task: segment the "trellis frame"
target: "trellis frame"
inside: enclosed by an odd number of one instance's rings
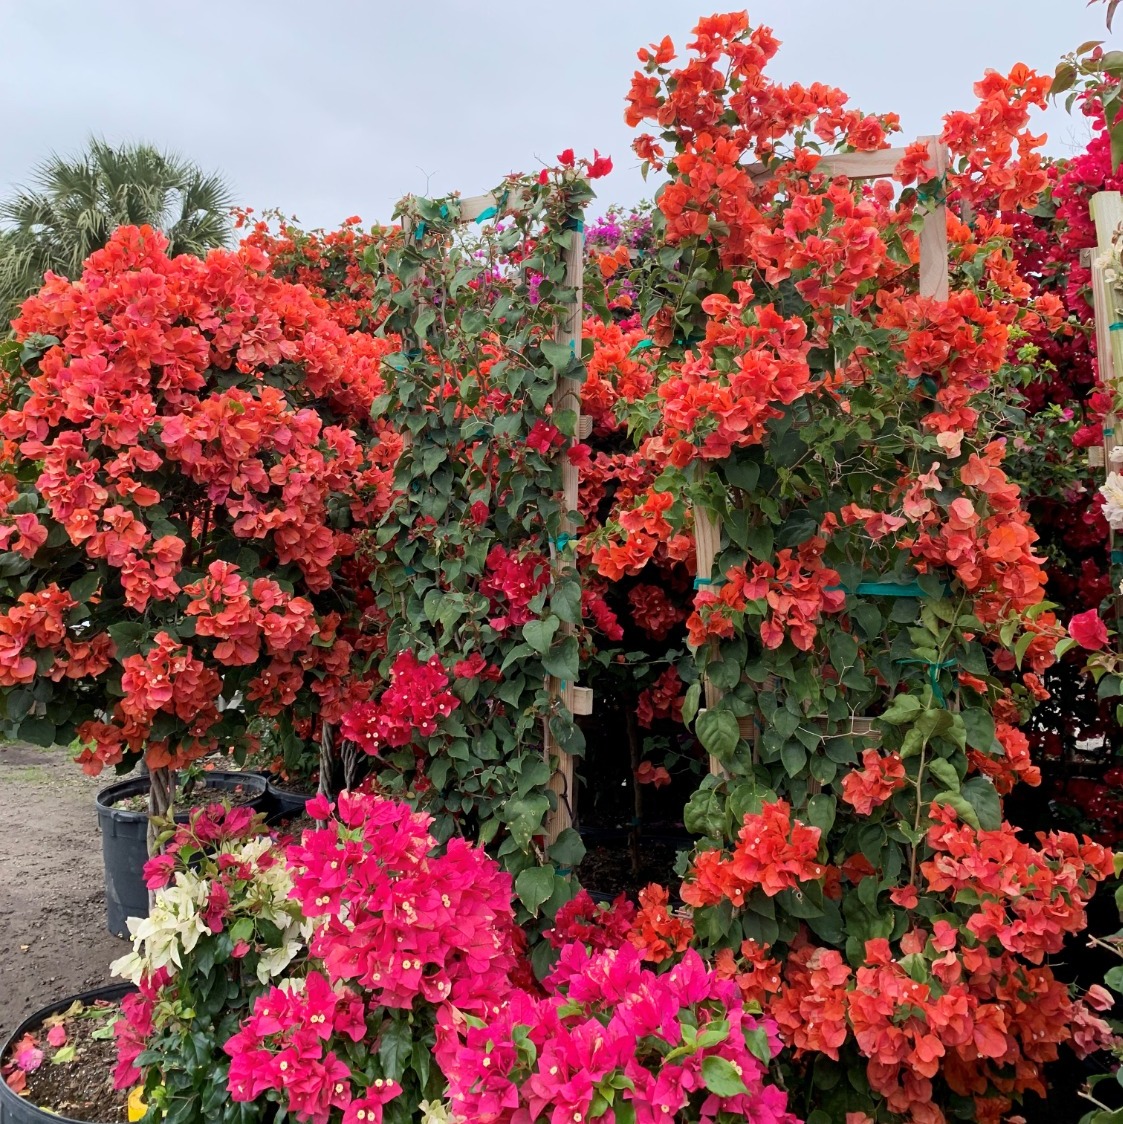
[[[946,301],[949,293],[949,274],[946,200],[941,196],[934,207],[925,215],[919,238],[919,291],[921,296]],[[835,176],[845,176],[852,180],[872,180],[892,177],[899,163],[908,153],[908,148],[898,147],[869,152],[829,155],[821,158],[814,171]],[[693,508],[696,548],[696,570],[698,583],[708,584],[714,580],[715,563],[721,540],[721,526],[711,511],[697,502]],[[935,135],[918,138],[927,144],[934,178],[944,181],[949,163],[948,149]],[[754,715],[739,719],[740,738],[752,742],[754,757],[760,731]],[[707,678],[703,678],[705,705],[714,708],[724,693]],[[725,776],[725,769],[717,758],[710,754],[709,769],[712,775]],[[755,178],[765,178],[770,174],[764,165],[749,165],[749,172]]]
[[[548,787],[557,800],[546,821],[546,847],[554,843],[562,832],[574,825],[576,808],[575,761],[554,739],[550,726],[554,700],[560,700],[573,716],[592,714],[593,691],[549,675],[546,686],[552,703],[543,720],[543,752],[548,765],[555,756],[558,764],[552,770]],[[565,453],[571,445],[589,434],[592,420],[581,416],[581,382],[571,378],[561,378],[551,400],[554,415],[571,409],[576,417],[575,434],[561,454],[562,492],[557,540],[550,544],[551,571],[555,580],[564,574],[574,556],[566,552],[575,545],[575,516],[579,503],[579,470]],[[583,319],[584,239],[582,223],[569,227],[570,241],[565,253],[566,287],[574,295],[559,323],[554,339],[577,356],[581,356]],[[450,203],[450,220],[461,225],[523,212],[529,203],[525,193],[516,187],[504,192],[461,198]],[[562,638],[573,634],[576,626],[563,620],[558,631]],[[401,225],[407,236],[413,227],[407,210]]]

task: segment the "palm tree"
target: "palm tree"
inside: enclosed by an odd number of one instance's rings
[[[148,224],[163,231],[170,241],[169,252],[200,254],[229,242],[233,230],[229,214],[233,199],[229,188],[218,174],[205,174],[196,164],[147,144],[127,144],[116,147],[94,137],[83,154],[74,159],[53,155],[35,170],[32,187],[21,189],[15,197],[0,204],[0,313],[11,315],[26,296],[40,287],[46,270],[74,279],[89,254],[104,245],[116,227],[127,224]]]

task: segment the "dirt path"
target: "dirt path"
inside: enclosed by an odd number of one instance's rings
[[[101,844],[94,805],[94,793],[110,781],[85,777],[62,748],[48,750],[19,743],[0,744],[0,1042],[29,1013],[55,999],[110,982],[108,963],[128,950],[127,942],[112,937],[106,929]]]

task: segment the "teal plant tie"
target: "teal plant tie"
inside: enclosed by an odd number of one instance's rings
[[[448,218],[450,213],[447,204],[442,204],[440,208],[439,213],[442,218]]]
[[[637,342],[637,343],[631,350],[630,354],[635,354],[643,350],[648,349],[654,346],[654,341],[650,338],[646,338]]]
[[[860,596],[912,597],[919,598],[927,595],[916,581],[909,583],[881,582],[863,582],[859,584],[855,592]]]
[[[911,598],[923,598],[930,595],[914,580],[908,583],[892,582],[860,582],[857,587],[852,589],[844,584],[840,584],[826,587],[827,591],[836,591],[841,590],[848,594],[855,594],[861,596],[877,596]],[[951,585],[945,582],[944,591],[945,596],[951,592]]]
[[[1119,321],[1109,324],[1109,331],[1116,331],[1123,330],[1123,321]]]
[[[1103,431],[1105,437],[1112,436],[1114,435],[1114,428],[1109,428],[1105,427]]]
[[[696,590],[704,586],[712,585],[712,579],[704,577],[694,577],[693,585]]]
[[[426,223],[422,221],[417,224],[414,233],[414,240],[420,242],[424,237],[426,229]]]
[[[957,666],[957,661],[953,659],[941,661],[935,661],[919,659],[902,659],[894,662],[904,665],[927,666],[929,682],[933,692],[933,696],[940,706],[946,708],[946,699],[939,683],[939,676],[941,671]]]
[[[1123,563],[1123,550],[1117,550],[1119,549],[1110,551],[1110,560],[1112,564],[1119,564]]]
[[[556,874],[561,877],[568,877],[572,872],[572,868],[560,866],[555,868],[556,870]]]
[[[493,205],[480,213],[475,220],[477,224],[481,224],[484,222],[497,216],[498,212],[498,207]]]
[[[551,544],[558,550],[564,550],[569,544],[577,542],[573,536],[564,533],[550,539]]]

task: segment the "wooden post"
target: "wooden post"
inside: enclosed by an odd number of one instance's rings
[[[720,545],[720,526],[709,509],[703,505],[696,503],[693,508],[697,578],[696,587],[700,588],[712,581],[715,561]],[[715,707],[722,697],[722,692],[707,676],[702,681],[706,708]],[[725,769],[717,758],[709,755],[709,770],[712,775],[725,776]],[[704,463],[698,462],[695,468],[695,481],[700,484],[704,471]],[[717,641],[710,641],[710,652],[716,654],[718,647]]]
[[[573,825],[576,806],[573,758],[557,744],[550,729],[548,713],[543,724],[543,747],[547,764],[556,756],[558,764],[548,783],[548,789],[556,794],[557,808],[549,814],[546,825],[546,844],[551,845],[563,831]],[[555,340],[580,357],[583,320],[584,237],[581,225],[577,223],[570,233],[570,243],[566,253],[566,288],[573,292],[573,298],[558,326]],[[559,541],[550,546],[551,568],[554,580],[575,570],[575,556],[572,539],[576,528],[571,516],[577,512],[579,501],[579,471],[564,454],[561,459],[562,479],[561,511],[558,529]],[[458,199],[455,221],[463,223],[519,212],[527,207],[527,197],[519,187],[508,191]],[[571,409],[576,416],[575,436],[571,444],[587,436],[591,430],[591,419],[581,417],[581,383],[575,379],[563,378],[559,382],[552,400],[554,414]],[[593,692],[589,689],[548,676],[547,687],[551,700],[559,699],[573,716],[592,714]],[[575,629],[570,622],[560,622],[560,637],[573,636]],[[414,226],[407,209],[402,222],[402,230],[408,235]]]
[[[1095,224],[1097,245],[1092,255],[1092,280],[1097,362],[1100,383],[1114,399],[1117,389],[1116,381],[1123,371],[1123,329],[1112,330],[1123,318],[1118,293],[1108,273],[1119,273],[1120,253],[1119,239],[1123,236],[1123,195],[1115,191],[1094,193],[1090,206],[1091,216]],[[1119,419],[1114,411],[1105,416],[1104,425],[1103,456],[1105,475],[1113,470],[1109,457],[1113,446],[1123,443]],[[1117,532],[1113,528],[1109,532],[1109,573],[1118,542]],[[1123,625],[1123,599],[1113,595],[1117,628]]]
[[[940,197],[935,207],[925,216],[920,234],[919,267],[919,292],[921,296],[947,301],[949,293],[949,274],[946,200]],[[948,150],[935,135],[919,138],[927,142],[935,176],[939,179],[942,193],[946,193],[946,176],[948,165]]]
[[[546,843],[551,845],[562,832],[573,825],[576,808],[573,758],[555,743],[550,727],[550,712],[544,720],[543,747],[548,764],[556,755],[557,763],[547,787],[556,795],[556,808],[550,813],[546,825]],[[557,341],[579,356],[581,349],[583,306],[584,237],[579,226],[570,232],[570,244],[566,252],[566,287],[575,294],[558,328]],[[575,555],[571,541],[576,529],[571,517],[578,509],[579,472],[567,455],[561,458],[562,480],[562,499],[558,528],[559,542],[551,544],[551,562],[555,581],[567,575],[574,567]],[[571,682],[563,683],[549,676],[547,684],[551,699],[559,698],[571,714],[591,711],[591,693]],[[553,398],[554,414],[573,410],[577,419],[574,441],[578,438],[581,428],[581,383],[569,377],[559,380]],[[574,634],[574,625],[563,621],[558,632],[563,637]]]

